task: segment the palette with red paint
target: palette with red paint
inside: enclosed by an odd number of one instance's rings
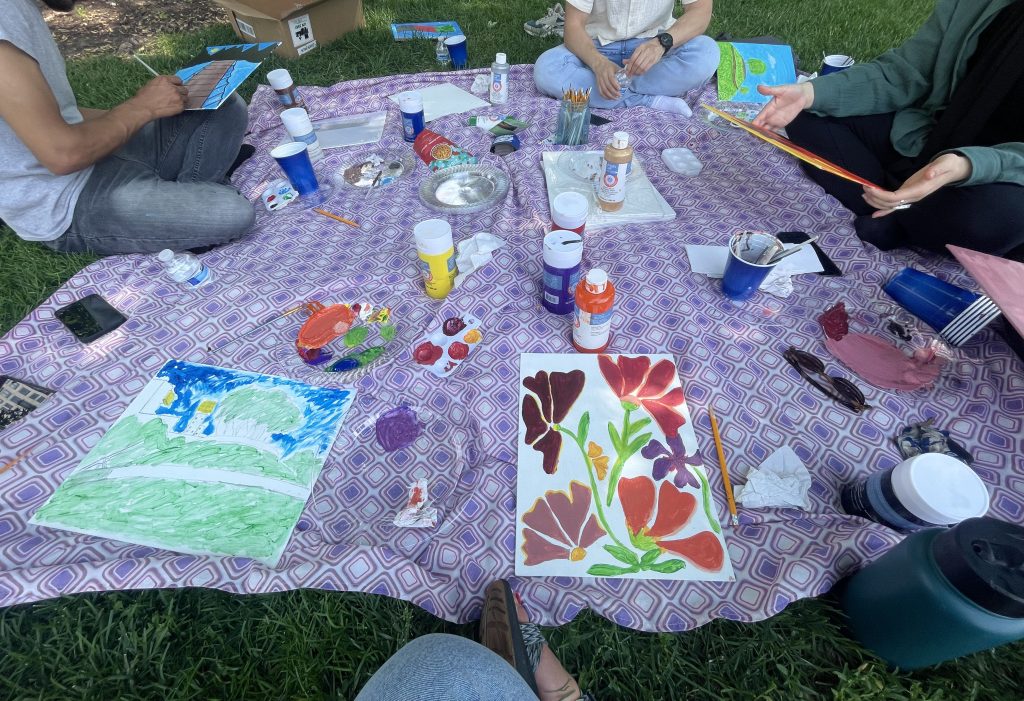
[[[430,371],[440,377],[446,377],[455,371],[475,350],[483,338],[479,320],[469,315],[461,315],[446,318],[439,327],[419,341],[413,348],[413,358],[416,363],[427,366]]]

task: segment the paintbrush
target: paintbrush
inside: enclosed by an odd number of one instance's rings
[[[215,345],[212,344],[207,346],[207,352],[218,350],[239,340],[243,339],[260,330],[270,324],[288,316],[309,308],[310,302],[305,302],[268,319],[247,331],[227,339]]]
[[[160,74],[150,66],[137,55],[133,54],[133,59],[139,63],[148,71],[154,76],[159,76]]]
[[[783,250],[776,253],[767,261],[767,264],[774,264],[789,256],[795,254],[818,239],[818,236],[815,236],[790,249]]]

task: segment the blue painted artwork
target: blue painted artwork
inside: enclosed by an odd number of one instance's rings
[[[253,558],[273,567],[279,560],[330,451],[355,395],[355,390],[319,387],[279,377],[173,360],[166,363],[32,519],[32,523],[181,552]]]
[[[189,90],[187,110],[215,110],[228,99],[261,64],[264,60],[281,42],[260,43],[210,46],[187,66],[176,73]]]
[[[771,98],[756,91],[759,84],[774,86],[796,82],[795,63],[791,47],[786,45],[718,42],[720,50],[720,61],[718,71],[718,100],[723,101],[761,103],[768,103]]]

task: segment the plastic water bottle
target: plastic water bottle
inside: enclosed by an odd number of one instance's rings
[[[505,53],[497,53],[495,60],[491,67],[491,80],[489,94],[489,99],[492,104],[504,104],[508,102],[509,90],[509,77],[510,67]]]
[[[169,249],[164,249],[158,255],[158,259],[165,267],[168,275],[176,282],[185,284],[191,287],[199,287],[209,282],[212,278],[212,274],[208,267],[201,262],[195,255],[185,252],[176,254]]]
[[[435,55],[437,63],[442,66],[446,66],[450,64],[450,56],[447,48],[444,42],[444,38],[442,37],[437,40],[435,51]]]

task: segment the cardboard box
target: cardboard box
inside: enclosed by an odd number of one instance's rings
[[[365,26],[361,0],[213,0],[226,9],[235,34],[244,42],[266,42],[279,41],[283,43],[274,53],[287,58],[296,58],[353,30]]]

